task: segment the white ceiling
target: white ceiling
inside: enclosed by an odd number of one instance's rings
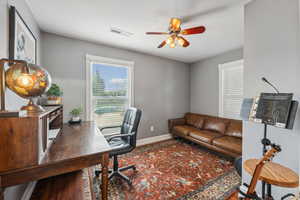
[[[248,0],[126,0],[52,0],[48,1],[34,0],[27,0],[28,3],[40,27],[43,31],[112,46],[119,47],[189,63],[193,62],[222,53],[229,50],[242,47],[243,43],[243,6]],[[186,37],[192,44],[187,48],[178,47],[173,49],[166,47],[159,49],[155,48],[167,37],[163,35],[157,36],[144,35],[148,31],[167,31],[169,20],[172,17],[178,17],[182,18],[184,22],[181,28],[187,28],[202,25],[206,26],[207,30],[203,35],[191,35]],[[110,32],[110,27],[116,27],[135,34],[129,37],[116,34]]]

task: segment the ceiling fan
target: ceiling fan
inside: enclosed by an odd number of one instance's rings
[[[180,35],[185,35],[200,34],[204,32],[205,32],[206,28],[204,26],[200,26],[181,30],[181,25],[182,23],[180,19],[176,18],[171,18],[168,30],[170,31],[168,32],[146,32],[146,34],[151,35],[169,35],[169,37],[161,43],[158,47],[159,48],[161,48],[167,44],[172,48],[176,47],[177,43],[178,44],[183,47],[188,47],[190,44],[190,42],[188,41],[183,37]]]

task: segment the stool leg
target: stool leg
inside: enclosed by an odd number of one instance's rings
[[[263,180],[262,182],[262,199],[265,199],[265,192],[266,184]]]
[[[267,198],[269,199],[273,199],[272,194],[272,185],[271,184],[267,184]]]

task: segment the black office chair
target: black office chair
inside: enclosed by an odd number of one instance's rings
[[[128,167],[119,168],[119,165],[117,156],[131,152],[136,147],[137,133],[138,128],[140,121],[142,113],[141,110],[134,108],[129,108],[126,112],[121,126],[104,127],[99,130],[103,131],[105,129],[116,128],[120,127],[121,129],[120,134],[108,135],[106,138],[109,144],[112,148],[112,150],[110,153],[110,157],[113,157],[113,169],[109,170],[110,173],[109,178],[110,179],[115,176],[117,176],[124,180],[130,185],[131,185],[131,181],[128,177],[121,173],[123,171],[130,169],[136,170],[136,169],[135,165],[127,166]],[[102,172],[98,170],[95,173],[97,177]]]

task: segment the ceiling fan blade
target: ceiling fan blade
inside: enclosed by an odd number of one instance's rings
[[[176,31],[180,30],[181,23],[182,23],[180,19],[178,18],[171,18],[169,28],[171,30]]]
[[[190,44],[191,43],[184,38],[180,36],[178,38],[178,43],[183,47],[188,47]]]
[[[164,32],[146,32],[147,35],[167,35],[170,33]]]
[[[200,27],[195,27],[182,30],[180,33],[184,35],[199,34],[203,33],[204,31],[205,33],[206,28],[203,26],[198,26]]]
[[[156,48],[161,48],[166,45],[166,41],[164,41]]]

